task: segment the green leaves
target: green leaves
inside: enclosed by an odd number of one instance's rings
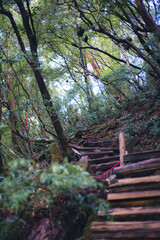
[[[78,165],[73,165],[65,160],[63,166],[57,163],[53,164],[47,169],[39,169],[38,164],[35,170],[30,161],[23,159],[18,159],[8,164],[10,170],[8,176],[3,178],[3,179],[0,183],[1,194],[0,192],[0,212],[2,217],[6,211],[12,214],[8,221],[5,217],[0,219],[0,239],[20,239],[13,237],[19,224],[24,224],[19,217],[26,220],[29,214],[29,219],[37,209],[46,208],[44,209],[52,209],[58,223],[65,220],[63,219],[68,219],[72,216],[76,217],[79,213],[83,211],[88,215],[92,213],[96,213],[99,209],[107,211],[108,206],[105,202],[98,199],[96,194],[98,190],[102,188],[102,184],[91,178],[90,174]]]
[[[29,197],[30,196],[35,193],[35,189],[37,185],[35,178],[34,180],[35,174],[31,165],[29,161],[27,163],[25,159],[18,159],[18,160],[10,162],[8,163],[10,171],[8,176],[4,178],[2,182],[0,183],[1,195],[1,200],[2,198],[1,204],[0,204],[2,208],[8,208],[12,211],[18,212],[20,208],[24,209]]]
[[[0,184],[1,194],[0,196],[1,200],[0,204],[1,208],[8,208],[12,211],[18,212],[19,208],[24,210],[29,208],[29,206],[31,211],[34,204],[38,204],[41,199],[45,200],[44,201],[44,205],[46,203],[50,205],[54,202],[54,198],[59,192],[64,193],[68,193],[77,194],[77,190],[78,191],[87,187],[94,188],[100,187],[100,184],[96,182],[96,180],[91,178],[90,174],[78,165],[72,165],[66,161],[63,165],[56,163],[52,165],[49,169],[38,170],[34,170],[30,162],[23,159],[13,161],[8,164],[10,171],[7,177],[6,176]],[[34,196],[34,201],[30,200],[32,195]],[[79,202],[83,201],[82,200],[80,195]]]
[[[73,165],[69,163],[66,161],[63,165],[59,165],[58,163],[53,164],[48,171],[43,171],[40,176],[40,183],[48,185],[47,188],[54,196],[59,191],[66,191],[64,192],[70,191],[74,191],[75,189],[79,189],[87,187],[97,187],[98,185],[94,179],[91,179],[91,177],[89,173],[84,171],[84,169],[77,165]]]

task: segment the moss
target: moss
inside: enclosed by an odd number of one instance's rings
[[[56,142],[52,143],[50,148],[51,156],[51,161],[52,163],[57,162],[62,163],[63,162],[63,158],[62,153],[60,149],[60,148]]]

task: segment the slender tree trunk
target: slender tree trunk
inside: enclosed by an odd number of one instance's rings
[[[13,83],[13,78],[12,73],[13,75],[13,70],[11,66],[11,64],[8,69],[7,78],[8,87],[9,91],[8,96],[9,116],[9,125],[11,133],[12,143],[14,150],[18,152],[22,153],[21,146],[22,148],[22,143],[15,133],[17,130],[17,119],[18,119],[16,111],[16,103],[15,98],[13,94],[14,90]],[[8,50],[7,53],[7,57],[10,57],[11,55],[10,47],[11,47],[9,43],[10,41],[10,33],[8,29],[7,30],[7,38],[6,42],[7,42],[6,46]]]
[[[129,60],[129,59],[121,43],[119,43],[119,45],[121,49],[123,55],[124,55],[126,62],[126,63],[131,74],[132,79],[137,88],[143,92],[144,92],[143,88],[141,87],[139,83],[136,79],[136,74],[133,73]]]
[[[1,126],[2,117],[2,107],[1,103],[2,99],[2,93],[1,95],[2,91],[1,82],[2,78],[1,80],[1,74],[2,70],[1,63],[0,64],[0,124]],[[0,128],[0,175],[3,171],[3,164],[1,150],[1,142],[2,136],[1,127]]]
[[[86,70],[87,66],[85,66],[84,57],[83,50],[82,52],[81,46],[81,42],[79,37],[78,36],[79,40],[80,56],[82,64],[84,78],[86,87],[86,92],[87,98],[89,109],[91,109],[92,105],[93,99],[91,95],[91,93],[88,80],[87,72]]]
[[[1,141],[2,137],[1,128],[0,129],[0,175],[3,171],[3,165],[2,160],[1,147]],[[2,108],[0,103],[0,126],[1,124],[2,112]],[[0,100],[1,102],[1,97]],[[1,91],[1,87],[0,89]]]
[[[41,71],[34,65],[32,65],[32,68],[37,82],[43,99],[44,104],[48,113],[52,123],[55,129],[60,145],[61,145],[64,156],[67,156],[69,159],[70,161],[71,150],[66,136],[63,129],[60,121],[54,109],[53,103],[48,90],[44,81]]]
[[[64,132],[60,121],[54,109],[54,108],[50,95],[43,78],[42,73],[40,69],[38,56],[37,52],[37,42],[36,33],[32,16],[29,4],[30,4],[30,1],[26,0],[26,5],[23,4],[25,3],[21,0],[15,0],[15,2],[19,8],[23,23],[24,29],[28,39],[30,47],[30,54],[26,51],[24,43],[22,38],[15,21],[13,17],[12,13],[5,9],[4,8],[1,0],[0,1],[0,13],[4,14],[5,15],[9,18],[15,33],[21,49],[25,56],[27,61],[32,69],[39,87],[42,97],[45,106],[50,118],[53,125],[57,134],[57,137],[61,146],[64,156],[66,156],[70,159],[71,154],[71,150],[68,143],[67,138]]]
[[[91,95],[91,91],[89,90],[91,90],[89,85],[87,73],[87,65],[85,64],[85,60],[83,52],[81,46],[81,40],[79,36],[78,35],[77,33],[77,35],[78,39],[78,44],[80,52],[80,57],[82,66],[84,79],[85,81],[86,91],[85,91],[87,98],[89,109],[91,109],[93,100],[93,97]],[[77,32],[78,32],[78,25],[76,19],[76,18],[75,16],[76,26]]]
[[[9,88],[8,103],[10,111],[9,112],[9,122],[11,134],[13,147],[16,149],[17,149],[17,144],[18,144],[17,140],[17,136],[13,133],[17,131],[17,125],[16,120],[14,115],[16,114],[16,105],[15,100],[13,94],[13,82],[12,73],[12,69],[13,68],[9,67],[7,77],[8,86]]]

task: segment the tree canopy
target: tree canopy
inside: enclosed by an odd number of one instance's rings
[[[56,138],[60,145],[65,156],[70,156],[71,151],[65,134],[75,127],[83,125],[88,111],[92,119],[99,120],[107,115],[107,109],[117,109],[133,92],[140,91],[143,95],[150,87],[159,91],[160,85],[160,69],[159,40],[160,36],[159,15],[158,1],[128,1],[124,0],[112,1],[105,1],[101,0],[95,1],[48,1],[40,0],[34,1],[28,0],[24,1],[20,0],[6,1],[0,0],[1,29],[1,107],[2,115],[1,120],[2,132],[5,127],[4,120],[9,116],[8,126],[12,134],[12,142],[17,144],[20,138],[26,141],[29,136],[23,134],[25,130],[25,115],[29,118],[30,133],[33,137],[37,135],[41,138]],[[102,118],[102,112],[106,113]]]
[[[137,108],[141,108],[144,102],[149,109],[154,100],[159,107],[160,75],[160,6],[158,0],[68,0],[0,0],[0,174],[3,180],[0,179],[0,185],[3,189],[3,193],[0,192],[0,208],[10,209],[17,213],[22,208],[29,211],[34,208],[29,199],[33,199],[34,193],[36,203],[47,196],[46,204],[50,205],[50,199],[54,194],[55,210],[59,199],[59,191],[65,199],[71,198],[71,205],[75,204],[77,209],[86,209],[85,200],[89,207],[87,211],[97,207],[97,200],[85,197],[88,187],[96,188],[100,186],[80,167],[74,165],[77,156],[71,147],[70,142],[77,132],[80,136],[82,130],[95,124],[122,115],[120,121],[125,122],[126,132],[132,130],[136,137],[141,128],[148,135],[152,127],[153,133],[156,139],[159,129],[159,121],[156,114],[150,119],[145,119],[146,123],[141,123],[142,116],[135,118],[140,120],[136,131],[135,129],[134,120],[127,125],[128,114],[124,116],[126,109],[131,110],[137,102]],[[80,189],[81,176],[86,189]],[[23,183],[19,190],[17,190],[18,182]],[[6,193],[8,184],[10,191]],[[24,188],[26,192],[21,195]],[[151,109],[147,110],[150,114]],[[50,156],[54,153],[55,157]]]

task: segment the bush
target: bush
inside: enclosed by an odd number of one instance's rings
[[[37,209],[44,208],[52,208],[57,220],[61,222],[62,221],[72,214],[76,214],[80,211],[85,211],[94,213],[98,211],[99,208],[107,210],[108,205],[96,197],[96,194],[92,194],[87,190],[100,188],[104,187],[94,179],[92,179],[91,175],[78,165],[73,165],[65,160],[64,164],[54,163],[47,169],[39,169],[38,164],[35,170],[30,162],[23,159],[9,162],[9,168],[10,170],[8,176],[4,178],[0,184],[1,193],[0,194],[0,213],[4,217],[0,219],[0,236],[5,236],[1,239],[8,239],[7,237],[12,235],[19,222],[20,219],[27,219],[27,216],[31,216]],[[10,224],[14,222],[14,228],[10,228]],[[6,212],[8,212],[6,221]]]

